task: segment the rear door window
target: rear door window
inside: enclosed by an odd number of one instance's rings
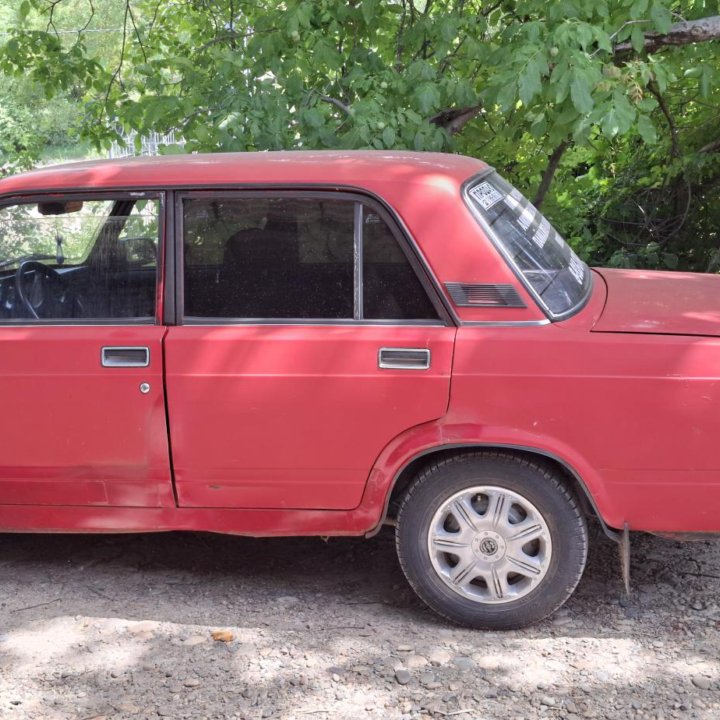
[[[188,197],[183,199],[184,287],[184,316],[200,318],[231,318],[240,320],[399,321],[438,320],[438,315],[406,253],[386,221],[376,210],[362,202],[329,194],[306,197],[295,195],[276,196],[251,192],[227,197]]]

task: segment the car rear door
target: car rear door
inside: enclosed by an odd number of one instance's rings
[[[169,329],[166,341],[166,379],[175,482],[180,507],[349,509],[358,505],[375,459],[388,442],[408,428],[439,418],[447,409],[455,331],[416,253],[380,205],[347,192],[249,192],[188,193],[178,197],[176,219],[183,241],[181,321]]]
[[[165,330],[158,320],[158,258],[161,247],[161,196],[139,193],[38,196],[0,205],[0,250],[6,267],[0,270],[0,438],[0,505],[124,506],[155,507],[174,504],[170,473],[163,385],[162,341]],[[11,261],[31,254],[39,260]]]

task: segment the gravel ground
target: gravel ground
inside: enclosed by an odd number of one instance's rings
[[[142,536],[0,536],[0,716],[2,720],[74,718],[246,718],[395,719],[456,717],[460,720],[511,720],[515,718],[691,718],[715,720],[720,717],[720,606],[720,543],[683,544],[648,536],[634,536],[632,564],[633,596],[624,599],[614,545],[596,534],[585,576],[574,596],[552,619],[523,631],[496,633],[461,630],[427,612],[406,585],[395,557],[391,531],[369,541],[354,539],[249,539],[193,534]],[[227,630],[218,641],[211,637],[216,630]]]

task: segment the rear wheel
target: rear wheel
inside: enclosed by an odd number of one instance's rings
[[[399,559],[408,580],[422,600],[438,613],[458,623],[478,628],[501,629],[517,628],[540,620],[552,613],[571,595],[581,577],[587,554],[587,527],[576,498],[560,476],[548,466],[509,454],[487,452],[455,456],[428,467],[410,487],[400,507],[396,539]]]

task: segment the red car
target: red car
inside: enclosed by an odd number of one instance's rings
[[[45,169],[0,180],[0,380],[1,388],[0,527],[1,531],[120,532],[195,530],[250,535],[373,535],[385,523],[396,525],[399,559],[411,585],[430,607],[454,621],[477,627],[510,628],[545,618],[569,597],[581,576],[586,558],[589,517],[627,549],[627,530],[672,534],[720,532],[720,278],[710,275],[589,269],[534,207],[487,164],[453,155],[374,152],[272,153],[180,156],[83,163]]]

